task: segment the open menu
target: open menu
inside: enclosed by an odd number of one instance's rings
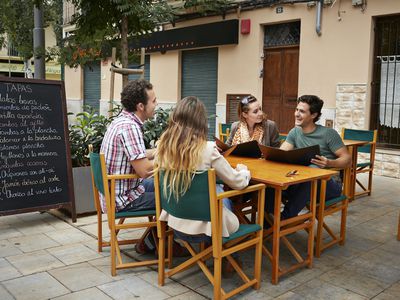
[[[261,157],[261,152],[257,141],[255,141],[255,140],[239,144],[233,146],[229,146],[216,137],[214,136],[215,141],[217,146],[222,150],[222,154],[225,156],[232,155],[244,157],[259,158]]]
[[[264,158],[268,160],[286,163],[294,164],[303,165],[307,166],[311,164],[311,159],[315,158],[316,155],[320,155],[320,149],[319,145],[315,145],[303,148],[300,148],[286,151],[278,148],[275,148],[262,145],[258,145],[262,153]]]

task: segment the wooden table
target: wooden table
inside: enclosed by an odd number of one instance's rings
[[[358,147],[368,144],[368,141],[348,140],[344,139],[343,141],[345,145],[348,149],[351,155],[352,161],[351,163],[349,181],[347,187],[348,187],[347,194],[348,198],[350,201],[354,200],[355,191],[356,185],[357,165],[358,153]]]
[[[317,180],[322,180],[321,187],[321,194],[325,194],[326,182],[333,175],[337,174],[337,171],[274,162],[263,159],[248,158],[229,156],[225,158],[234,167],[239,163],[246,165],[250,171],[252,180],[263,183],[275,189],[275,197],[274,216],[272,228],[272,238],[273,246],[271,255],[265,246],[262,252],[270,258],[272,265],[272,283],[277,285],[280,276],[303,266],[312,267],[313,258],[314,236],[314,228],[316,207],[317,185]],[[292,185],[305,182],[311,182],[310,211],[311,212],[281,221],[280,216],[282,191]],[[308,232],[308,242],[307,255],[306,260],[302,258],[284,236],[306,228]],[[279,249],[281,237],[283,242],[287,245],[289,249],[294,255],[298,263],[286,269],[279,268]],[[286,173],[297,169],[298,175],[287,177]]]

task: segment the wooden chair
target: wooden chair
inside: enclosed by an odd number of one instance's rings
[[[279,133],[279,140],[281,144],[285,141],[287,137],[287,133]]]
[[[105,154],[90,152],[90,158],[93,190],[98,220],[98,249],[101,253],[103,246],[111,246],[111,272],[112,276],[116,276],[116,270],[121,269],[158,264],[158,260],[150,260],[144,261],[123,263],[120,249],[120,245],[136,243],[141,242],[143,238],[150,229],[158,225],[154,220],[155,210],[145,210],[134,212],[116,212],[115,207],[115,185],[118,180],[134,179],[139,177],[135,174],[117,175],[108,175],[106,167],[104,155]],[[99,197],[99,192],[104,195],[106,201],[108,225],[110,232],[110,242],[103,241],[102,234],[102,215]],[[122,240],[118,240],[118,235],[120,230],[132,229],[145,228],[145,233],[140,239]],[[137,218],[147,217],[149,222],[123,223],[128,218]]]
[[[325,195],[320,194],[320,200],[317,204],[316,213],[316,218],[318,222],[315,240],[315,256],[320,257],[322,251],[336,244],[344,245],[345,241],[346,233],[347,211],[348,207],[347,186],[347,179],[350,174],[350,169],[344,169],[343,172],[344,175],[342,179],[343,185],[343,190],[341,196],[325,201]],[[324,218],[340,211],[341,215],[340,230],[338,234],[335,234],[333,230],[328,226],[324,220]],[[324,230],[328,233],[331,238],[330,242],[324,242],[323,235]],[[323,181],[320,183],[326,185],[326,181]]]
[[[162,182],[163,173],[155,172],[155,188],[157,216],[159,216],[162,209],[176,217],[192,220],[212,221],[212,245],[207,247],[202,242],[198,253],[188,242],[183,241],[184,246],[188,249],[192,257],[165,273],[164,266],[164,249],[166,234],[166,222],[162,222],[157,217],[157,229],[159,240],[159,285],[164,285],[165,275],[170,277],[197,264],[205,274],[214,287],[214,299],[227,299],[252,286],[256,289],[259,289],[261,281],[262,237],[262,230],[264,214],[264,202],[265,184],[252,185],[242,190],[233,190],[216,195],[216,179],[215,170],[211,169],[198,174],[194,178],[188,191],[177,201],[172,195],[169,200],[164,196]],[[258,215],[256,224],[241,224],[238,231],[226,238],[222,238],[222,199],[257,191],[258,197]],[[226,293],[221,286],[222,258],[227,259],[244,282],[241,286]],[[232,256],[233,253],[244,250],[255,246],[254,279],[249,278]],[[212,258],[214,262],[213,274],[206,265],[205,261]]]
[[[366,194],[371,195],[372,187],[372,181],[374,165],[377,136],[377,130],[365,130],[351,129],[343,128],[341,135],[343,139],[363,141],[370,142],[366,145],[358,148],[358,153],[365,153],[369,155],[369,160],[365,162],[359,163],[357,161],[357,167],[355,171],[355,176],[360,173],[369,173],[368,180],[368,186],[366,187],[361,181],[356,178],[356,183],[360,186],[362,190],[361,192],[357,192],[354,196],[364,195]]]
[[[219,123],[219,139],[224,142],[226,142],[230,135],[230,132],[231,124],[225,123]]]

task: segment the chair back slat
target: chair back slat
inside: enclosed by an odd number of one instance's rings
[[[210,208],[208,176],[208,171],[199,171],[199,173],[195,175],[187,192],[177,200],[173,195],[165,197],[163,185],[164,171],[159,171],[159,183],[161,207],[163,209],[173,216],[184,219],[207,221],[211,221]]]
[[[346,139],[352,140],[363,141],[374,142],[374,131],[372,130],[364,130],[348,129],[344,129],[344,133],[343,138]],[[365,153],[370,153],[371,151],[371,144],[369,144],[364,146],[358,147],[358,152]]]
[[[221,123],[221,129],[223,133],[227,133],[225,132],[230,131],[231,125],[232,124],[226,123]]]
[[[101,167],[100,154],[98,153],[91,152],[89,156],[90,158],[90,162],[93,176],[95,185],[97,189],[100,193],[104,195],[104,192],[103,179]]]

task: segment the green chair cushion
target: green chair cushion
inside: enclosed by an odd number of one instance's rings
[[[358,163],[357,166],[359,168],[364,168],[369,166],[372,164],[370,162],[367,162],[363,163]]]
[[[140,210],[142,211],[124,212],[116,212],[115,217],[117,219],[121,218],[134,217],[142,217],[150,215],[155,215],[156,213],[156,211],[154,210]]]
[[[236,232],[231,234],[229,237],[223,238],[223,243],[226,243],[233,240],[251,233],[256,232],[261,230],[262,228],[260,225],[256,224],[241,224],[240,223],[239,228]]]
[[[341,196],[334,198],[331,199],[326,201],[325,204],[326,208],[327,207],[334,204],[344,200],[346,199],[346,196],[345,195],[341,195]]]

